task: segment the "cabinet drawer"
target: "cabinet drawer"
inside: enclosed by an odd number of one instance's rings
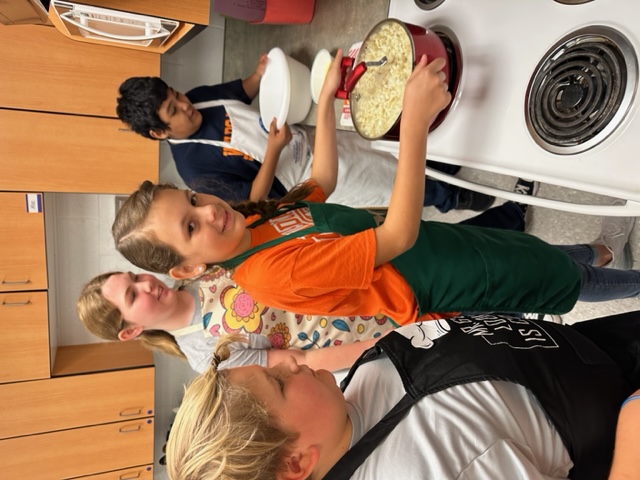
[[[8,439],[0,441],[0,458],[2,458],[2,477],[14,480],[24,479],[55,480],[84,476],[153,463],[153,418],[95,426]]]
[[[47,291],[23,292],[0,294],[0,360],[0,383],[48,378],[50,374],[49,337],[48,318]],[[0,397],[0,404],[4,410],[3,402],[4,398]]]
[[[153,480],[153,465],[146,465],[138,467],[110,472],[94,475],[79,477],[73,480]]]
[[[93,425],[147,417],[154,415],[154,367],[73,376],[52,378],[44,380],[0,385],[0,396],[2,407],[0,411],[0,438],[5,438]]]
[[[19,191],[36,189],[47,192],[130,193],[136,189],[143,180],[158,181],[159,151],[158,142],[144,138],[130,131],[123,131],[123,125],[119,120],[113,119],[0,109],[0,160],[0,190]]]
[[[26,193],[0,192],[0,292],[32,290],[47,290],[47,283],[44,219],[42,212],[28,212]],[[3,125],[3,130],[7,127]]]

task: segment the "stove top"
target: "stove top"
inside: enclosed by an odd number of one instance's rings
[[[429,134],[428,159],[529,179],[627,200],[626,205],[613,207],[576,204],[535,197],[525,197],[429,171],[431,176],[478,191],[546,207],[597,215],[640,215],[640,160],[635,157],[640,145],[640,119],[638,115],[638,56],[640,52],[640,30],[633,25],[640,16],[640,3],[634,0],[595,0],[589,1],[519,0],[515,2],[500,0],[390,0],[389,17],[437,30],[444,27],[455,34],[461,57],[461,73],[458,88],[449,111],[441,124]],[[397,153],[397,141],[381,140],[373,142],[373,147]]]

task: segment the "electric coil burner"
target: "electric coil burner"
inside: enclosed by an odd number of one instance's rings
[[[420,7],[426,10],[430,10],[435,8],[445,1],[446,0],[416,0]]]
[[[556,2],[564,4],[573,5],[585,3],[592,1],[594,0],[555,0]]]
[[[428,169],[430,177],[484,193],[535,205],[586,214],[640,216],[640,128],[638,84],[640,37],[637,21],[640,16],[640,3],[636,0],[390,0],[389,16],[442,33],[453,42],[452,52],[459,60],[450,64],[461,66],[449,109],[441,124],[429,134],[427,153],[429,159],[497,174],[536,180],[542,183],[627,200],[622,206],[582,204],[537,197],[524,197],[511,192]],[[374,141],[372,147],[398,154],[398,142],[390,140]]]
[[[539,64],[529,86],[527,94],[527,125],[531,134],[539,145],[551,152],[561,154],[572,154],[582,152],[600,143],[618,126],[628,111],[635,93],[637,82],[637,59],[627,39],[614,30],[606,27],[587,27],[563,39]]]

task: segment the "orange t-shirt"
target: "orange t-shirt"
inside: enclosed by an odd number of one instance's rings
[[[376,242],[373,227],[355,234],[344,236],[334,233],[316,233],[292,239],[255,253],[238,266],[234,274],[234,280],[257,300],[273,307],[305,314],[341,316],[385,314],[401,325],[417,321],[417,301],[408,283],[390,263],[374,268]],[[312,225],[313,221],[307,208],[299,208],[274,218],[252,229],[251,248],[272,239]],[[315,202],[324,202],[326,198],[319,185],[305,200]],[[247,218],[248,224],[256,220],[255,216]]]

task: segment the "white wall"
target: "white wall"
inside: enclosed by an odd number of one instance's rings
[[[45,199],[45,214],[47,218],[47,233],[50,293],[50,300],[53,346],[89,343],[101,341],[83,329],[77,318],[75,306],[78,295],[83,285],[97,274],[111,270],[140,271],[127,262],[114,248],[110,230],[115,214],[115,196],[90,194],[46,194]],[[175,52],[163,55],[161,75],[164,80],[179,91],[184,91],[200,84],[217,84],[222,78],[224,35],[224,19],[213,12],[213,5],[209,27]],[[183,390],[183,384],[191,379],[193,375],[186,362],[156,354],[155,417],[155,479],[168,479],[163,467],[158,464],[168,428],[173,418],[173,409],[179,405]],[[175,170],[168,147],[162,144],[160,159],[160,180],[182,184]]]

